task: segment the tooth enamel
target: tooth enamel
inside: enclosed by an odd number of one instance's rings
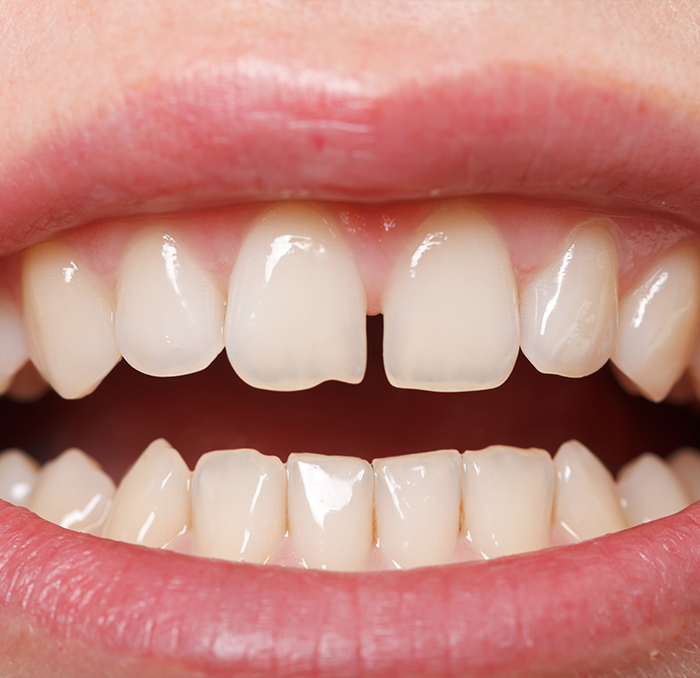
[[[130,246],[122,262],[117,289],[116,334],[119,347],[126,361],[139,371],[154,376],[174,376],[192,373],[205,369],[223,349],[223,330],[225,298],[214,279],[177,239],[161,231],[150,230],[139,235]]]
[[[407,568],[448,563],[452,560],[458,536],[461,486],[461,457],[455,449],[373,460],[375,479],[375,516],[379,545],[384,554],[400,568]]]
[[[645,453],[628,463],[619,471],[617,481],[618,491],[628,524],[632,526],[674,514],[684,509],[691,503],[691,499],[669,464],[655,454]]]
[[[45,243],[30,248],[24,255],[22,269],[25,326],[27,331],[30,355],[44,377],[63,398],[79,398],[93,391],[120,358],[114,332],[113,305],[107,291],[94,274],[84,267],[67,247],[57,243]]]
[[[13,377],[28,359],[28,355],[24,327],[18,308],[8,299],[4,296],[0,296],[0,382],[2,386],[0,392],[5,392],[10,385]]]
[[[0,453],[0,499],[19,506],[26,506],[38,474],[39,464],[23,451],[15,449],[9,449]]]
[[[576,233],[573,241],[559,260],[540,274],[524,288],[521,297],[521,317],[522,327],[521,348],[530,361],[540,372],[557,374],[570,377],[580,377],[590,374],[603,366],[610,356],[615,338],[617,322],[617,287],[618,269],[616,247],[607,230],[602,225],[586,226]]]
[[[443,391],[463,391],[493,388],[504,382],[512,370],[519,348],[519,324],[517,287],[507,250],[497,231],[484,216],[472,209],[461,207],[436,212],[420,226],[418,237],[395,268],[383,298],[384,328],[384,363],[389,382],[396,387]]]
[[[584,540],[625,529],[627,525],[620,503],[613,477],[597,457],[578,441],[574,440],[562,444],[553,460],[556,477],[554,500],[554,522],[561,525],[565,530],[577,539]]]
[[[612,360],[621,371],[639,386],[640,390],[652,400],[657,402],[663,399],[683,373],[689,358],[700,318],[700,257],[694,249],[683,248],[674,251],[665,257],[645,275],[641,284],[621,300],[617,341],[612,354]]]
[[[242,379],[255,387],[285,391],[309,388],[329,379],[359,383],[363,377],[366,363],[366,296],[352,257],[329,217],[313,206],[294,204],[280,204],[271,208],[254,225],[244,241],[230,280],[226,327],[226,347],[231,364]]]
[[[524,449],[495,445],[479,451],[468,451],[464,453],[463,506],[463,524],[476,548],[490,558],[536,550],[549,546],[554,485],[554,467],[550,455],[544,450],[534,448]]]
[[[373,536],[373,506],[374,478],[372,469],[368,462],[358,458],[312,454],[290,454],[287,464],[289,533],[294,542],[296,551],[308,567],[332,570],[360,570],[365,568],[370,554]]]
[[[676,475],[686,490],[689,496],[693,502],[700,500],[700,452],[692,448],[681,448],[672,454],[669,458],[669,462]]]
[[[192,480],[192,516],[194,536],[198,555],[202,556],[259,563],[265,562],[286,535],[286,507],[287,480],[285,467],[277,457],[263,455],[252,449],[214,451],[203,455],[197,463]]]
[[[116,493],[112,509],[105,524],[102,537],[153,547],[165,547],[189,528],[191,515],[190,492],[190,471],[179,453],[163,439],[158,439],[149,445],[123,479]]]
[[[26,506],[41,517],[63,527],[77,531],[94,533],[98,531],[107,517],[115,492],[115,485],[111,479],[94,460],[79,449],[72,448],[65,451],[54,460],[45,464],[40,471],[33,491]]]

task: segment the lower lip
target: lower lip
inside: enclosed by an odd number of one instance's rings
[[[614,671],[651,660],[688,639],[700,614],[700,529],[700,503],[675,516],[579,544],[497,560],[390,573],[343,574],[214,561],[124,544],[67,531],[0,501],[0,626],[3,630],[0,649],[7,652],[19,638],[35,666],[52,666],[57,676],[74,661],[80,675],[126,667],[134,675],[167,675],[318,676],[566,675],[575,671]]]

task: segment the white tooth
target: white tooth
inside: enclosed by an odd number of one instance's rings
[[[549,453],[537,448],[525,449],[497,445],[478,451],[464,452],[463,523],[474,545],[486,556],[492,558],[549,547],[554,486],[554,466]]]
[[[267,211],[254,225],[244,241],[230,280],[226,327],[226,347],[231,364],[242,379],[255,387],[285,391],[309,388],[330,379],[356,383],[362,380],[366,363],[366,296],[352,257],[330,217],[313,206],[296,204],[278,204]]]
[[[682,248],[671,252],[647,272],[640,284],[622,299],[620,307],[618,335],[612,355],[613,362],[628,377],[633,380],[647,397],[656,402],[663,400],[686,368],[700,319],[700,257],[694,249]]]
[[[375,515],[379,545],[384,554],[399,567],[407,568],[450,563],[455,551],[459,527],[461,484],[461,457],[455,449],[373,460],[375,478]]]
[[[39,465],[35,460],[21,450],[9,449],[0,453],[0,499],[14,504],[18,506],[26,506],[31,493],[36,481]]]
[[[389,382],[398,387],[442,391],[462,391],[492,388],[504,382],[511,372],[518,353],[520,329],[517,288],[507,249],[498,232],[482,214],[470,208],[460,207],[437,211],[421,225],[417,239],[397,263],[383,298],[384,328],[384,363]]]
[[[190,525],[191,508],[190,501],[190,482],[191,474],[180,454],[163,439],[158,439],[149,445],[123,479],[116,493],[113,506],[102,533],[102,537],[153,547],[164,547],[186,531]]]
[[[115,485],[111,479],[94,460],[79,449],[72,448],[65,451],[54,460],[45,464],[40,471],[33,491],[26,506],[43,518],[64,527],[77,531],[94,533],[98,531],[107,517],[115,492]]]
[[[192,481],[192,516],[194,535],[198,555],[202,556],[259,563],[265,562],[284,538],[286,530],[286,501],[287,483],[286,470],[279,458],[263,455],[252,449],[211,451],[200,458],[195,468]]]
[[[156,230],[149,230],[138,235],[131,244],[122,262],[118,283],[116,321],[116,336],[122,355],[137,370],[153,376],[174,376],[192,373],[205,369],[223,349],[223,330],[225,299],[212,274],[205,270],[181,243],[172,236]]]
[[[628,527],[621,507],[613,476],[593,453],[578,441],[573,440],[565,443],[560,447],[553,460],[556,474],[556,480],[554,500],[554,523],[560,525],[575,538],[583,540],[622,530]]]
[[[10,385],[12,378],[28,359],[28,354],[23,322],[18,307],[3,295],[0,295],[0,381],[4,387],[0,390],[4,393]]]
[[[524,288],[521,297],[522,351],[540,372],[557,374],[570,377],[582,377],[598,370],[609,359],[614,343],[617,324],[617,290],[618,268],[616,247],[607,229],[599,225],[588,225],[577,231],[571,243],[560,259],[541,273]]]
[[[700,452],[693,448],[685,448],[678,449],[669,458],[669,462],[676,475],[684,486],[689,496],[693,502],[700,500]]]
[[[674,514],[684,509],[691,503],[691,499],[669,464],[655,454],[644,453],[624,466],[618,473],[618,491],[628,524],[632,526]]]
[[[308,567],[332,570],[362,570],[367,565],[373,538],[373,505],[374,479],[372,469],[368,462],[359,458],[310,454],[291,454],[287,462],[289,531],[297,552]]]
[[[92,272],[82,265],[68,248],[58,243],[45,243],[30,248],[23,257],[22,274],[25,321],[31,358],[42,374],[58,393],[65,398],[78,398],[91,393],[120,359],[114,331],[114,314],[113,303],[107,290]]]

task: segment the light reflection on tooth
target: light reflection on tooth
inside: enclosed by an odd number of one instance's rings
[[[625,529],[627,525],[612,475],[594,454],[579,442],[573,439],[561,445],[553,460],[556,474],[554,505],[554,523],[560,525],[577,539],[584,540]]]
[[[459,515],[461,488],[461,457],[455,449],[438,451],[373,460],[375,478],[375,511],[377,534],[380,548],[388,558],[401,568],[407,568],[448,563],[453,559],[459,528]]]
[[[120,358],[114,332],[114,308],[109,293],[93,273],[86,268],[66,246],[53,242],[34,246],[25,252],[22,264],[22,278],[25,320],[30,354],[38,369],[56,391],[65,398],[79,398],[93,391]]]
[[[552,460],[548,452],[536,448],[524,449],[495,445],[479,451],[468,451],[464,453],[463,510],[463,524],[476,548],[490,558],[536,550],[549,546],[554,485],[554,468]]]
[[[493,388],[503,383],[511,372],[519,350],[520,329],[517,288],[508,252],[497,230],[482,214],[466,206],[437,211],[420,226],[418,238],[397,263],[384,295],[382,303],[384,318],[384,361],[388,379],[394,386],[439,391],[463,391]]]
[[[223,349],[223,330],[225,298],[214,279],[175,237],[156,230],[150,230],[138,235],[129,247],[121,266],[117,291],[116,334],[120,350],[127,362],[143,373],[155,376],[175,376],[200,371],[207,367]]]
[[[194,535],[198,555],[202,556],[258,563],[266,562],[286,533],[287,487],[286,469],[278,457],[263,455],[253,449],[210,451],[200,458],[194,470],[192,481],[192,516]]]
[[[373,506],[374,478],[371,466],[364,460],[352,457],[330,456],[315,454],[290,454],[287,464],[289,532],[297,552],[310,568],[351,571],[364,569],[369,557],[373,535]]]
[[[32,490],[36,482],[39,464],[23,451],[16,449],[7,449],[0,453],[0,499],[4,500],[19,506],[26,506]]]
[[[163,439],[158,439],[149,445],[123,479],[115,496],[113,506],[103,530],[102,537],[153,547],[165,547],[189,528],[191,522],[190,485],[191,474],[180,454]]]
[[[358,384],[364,375],[366,360],[366,295],[352,257],[330,217],[314,205],[280,204],[272,207],[254,224],[242,246],[230,280],[225,332],[227,353],[233,367],[242,379],[255,387],[284,391],[304,389],[332,379]]]
[[[664,399],[686,368],[700,321],[700,256],[696,250],[688,247],[672,251],[646,273],[641,283],[621,300],[617,341],[612,354],[612,360],[619,369],[638,386],[647,397],[656,402]]]
[[[668,461],[676,475],[687,491],[692,501],[696,501],[700,500],[700,451],[693,448],[684,447],[676,451],[669,457]]]
[[[615,338],[617,323],[617,290],[618,268],[616,247],[606,228],[600,225],[587,225],[576,232],[572,242],[558,261],[541,273],[525,287],[521,294],[522,350],[533,365],[541,372],[573,377],[581,377],[590,374],[603,366],[610,356]]]
[[[65,451],[54,460],[45,464],[39,473],[35,486],[27,504],[28,508],[43,518],[59,525],[76,531],[96,533],[105,521],[115,493],[115,485],[111,479],[94,460],[79,449],[72,448]]]
[[[622,504],[629,525],[633,526],[661,518],[681,511],[691,503],[691,499],[669,464],[655,454],[644,453],[621,468],[618,474],[617,485]]]
[[[5,392],[10,385],[13,376],[24,364],[28,359],[27,345],[23,323],[19,310],[16,305],[3,295],[0,295],[0,382],[2,386],[0,392]]]

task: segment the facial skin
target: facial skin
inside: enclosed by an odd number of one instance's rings
[[[633,213],[659,213],[694,228],[700,219],[700,10],[695,2],[414,2],[410,0],[354,2],[259,2],[80,0],[4,0],[0,5],[0,254],[9,255],[68,229],[123,215],[200,210],[258,200],[292,197],[370,202],[495,193]],[[12,628],[14,643],[1,648],[0,675],[100,672],[104,675],[217,675],[214,664],[197,668],[137,653],[122,660],[73,637],[58,650],[41,635]],[[629,644],[604,659],[617,676],[696,675],[686,652],[700,641],[694,619],[666,638],[661,660]],[[581,675],[613,675],[582,660]],[[221,153],[211,151],[210,126],[221,132]],[[606,139],[604,149],[592,147],[582,130]],[[314,132],[325,146],[315,154],[307,151]],[[525,675],[510,667],[505,674],[488,668],[478,675]]]

